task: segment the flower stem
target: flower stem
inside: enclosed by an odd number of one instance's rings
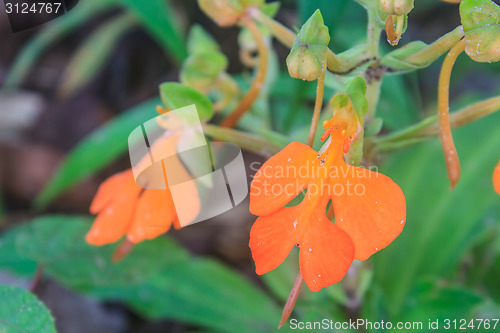
[[[289,48],[293,47],[296,37],[296,33],[286,27],[280,23],[271,18],[256,8],[252,8],[250,11],[250,15],[254,18],[260,23],[268,28],[272,33],[276,39]]]
[[[464,34],[463,27],[459,26],[453,30],[435,41],[424,48],[412,54],[405,58],[401,59],[402,61],[413,64],[418,66],[422,66],[433,62],[444,53],[459,42],[463,38]]]
[[[425,119],[420,122],[400,131],[372,139],[376,145],[375,149],[379,152],[385,152],[407,147],[433,137],[439,134],[438,116],[434,115]],[[477,102],[451,114],[450,115],[450,125],[453,129],[463,126],[500,110],[500,95],[483,101]]]
[[[37,290],[43,278],[44,272],[43,266],[39,265],[38,265],[36,269],[35,274],[31,282],[29,287],[29,291],[33,293]]]
[[[322,69],[322,73],[318,79],[316,93],[316,97],[313,116],[312,118],[311,125],[307,142],[307,144],[312,148],[314,141],[321,112],[323,101],[325,81],[326,66],[323,63]]]
[[[210,124],[203,124],[203,131],[208,136],[218,140],[232,142],[245,149],[266,157],[269,157],[278,152],[283,148],[281,144],[270,142],[269,137],[265,140],[251,134],[239,131]]]
[[[278,328],[279,330],[287,320],[289,317],[295,305],[298,296],[300,291],[303,280],[301,272],[299,270],[299,273],[289,295],[283,310],[281,319]]]
[[[112,255],[111,262],[116,263],[122,260],[132,251],[135,246],[136,245],[127,239],[123,239],[119,244],[114,251]]]
[[[452,69],[457,58],[465,49],[465,40],[461,40],[453,47],[447,55],[443,63],[440,74],[438,88],[438,114],[440,129],[440,138],[442,145],[447,169],[452,189],[455,187],[460,177],[460,163],[452,136],[449,115],[449,86]]]
[[[257,9],[253,7],[249,12],[251,16],[260,23],[268,28],[276,39],[289,48],[291,49],[296,39],[297,34],[280,23],[269,17]],[[361,59],[358,57],[342,59],[328,48],[327,59],[327,68],[332,72],[338,74],[345,74],[350,72],[355,68],[365,63],[368,59]]]
[[[239,120],[251,107],[259,95],[267,74],[268,64],[268,47],[259,29],[254,21],[250,18],[246,18],[242,21],[242,25],[249,29],[256,41],[257,42],[259,62],[257,72],[249,90],[245,96],[230,114],[221,122],[221,126],[231,128],[235,126]]]

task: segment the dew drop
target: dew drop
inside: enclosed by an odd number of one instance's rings
[[[312,252],[312,248],[309,248],[309,252]]]
[[[296,221],[293,222],[294,229],[295,228],[296,228],[298,223],[297,219]]]

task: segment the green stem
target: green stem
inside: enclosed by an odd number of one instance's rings
[[[255,20],[269,29],[275,38],[288,48],[292,48],[296,38],[296,33],[286,27],[263,13],[256,8],[249,9],[249,13]],[[327,59],[327,67],[331,72],[339,74],[346,74],[350,72],[367,61],[362,53],[358,54],[360,56],[343,59],[328,48]]]
[[[367,8],[368,12],[367,42],[367,47],[366,49],[370,57],[377,59],[379,56],[379,49],[380,37],[382,29],[378,21],[378,6],[372,6],[371,8]],[[375,77],[372,77],[374,75],[368,75],[372,78],[367,79],[367,89],[366,96],[368,103],[368,110],[366,116],[367,119],[374,119],[379,99],[382,81],[383,73],[380,74],[380,77],[377,77],[376,69],[370,67],[364,72],[366,77],[369,71],[375,70]]]
[[[378,57],[379,53],[380,36],[382,31],[382,27],[379,23],[378,12],[378,6],[372,6],[371,8],[367,8],[368,14],[367,40],[367,47],[366,49],[369,55],[373,57]]]
[[[226,128],[210,124],[203,124],[203,130],[206,135],[215,139],[234,143],[243,148],[252,152],[268,157],[273,155],[280,151],[282,147],[254,135],[228,128]]]
[[[371,81],[367,83],[366,97],[368,102],[368,108],[367,112],[365,116],[366,119],[374,119],[376,114],[376,110],[380,96],[381,88],[383,77],[379,77],[381,78],[376,78]]]
[[[423,66],[431,63],[438,59],[440,56],[446,52],[458,42],[464,35],[463,26],[458,26],[457,28],[438,39],[434,42],[423,49],[412,54],[406,58],[400,60],[419,66]]]
[[[433,138],[439,134],[439,124],[437,114],[425,119],[420,122],[402,130],[383,136],[373,139],[377,151],[388,151],[397,149],[421,142],[427,139]],[[477,102],[451,114],[450,115],[450,126],[453,128],[458,128],[495,112],[500,111],[500,96],[491,98]]]

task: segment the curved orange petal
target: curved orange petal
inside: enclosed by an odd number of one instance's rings
[[[350,166],[343,166],[339,172],[346,178],[332,180],[332,185],[342,185],[333,188],[332,195],[335,218],[335,224],[345,231],[353,241],[355,248],[354,259],[363,260],[368,258],[374,253],[389,245],[402,231],[406,218],[406,201],[401,188],[388,177],[382,174],[362,168]]]
[[[137,199],[142,189],[135,184],[134,179],[131,172],[127,171],[114,176],[112,180],[108,179],[100,188],[92,206],[95,210],[99,209],[99,213],[92,226],[86,236],[86,240],[89,244],[98,245],[102,245],[115,242],[121,238],[126,232],[131,223]]]
[[[167,190],[157,190],[149,189],[144,191],[138,200],[134,214],[133,221],[127,232],[127,239],[133,243],[138,243],[142,241],[155,238],[169,230],[176,215],[175,209],[170,192]]]
[[[496,167],[494,171],[493,178],[493,183],[495,191],[499,194],[500,194],[500,161],[499,163]]]
[[[323,209],[322,212],[318,211],[304,230],[303,236],[300,245],[299,262],[304,281],[311,291],[316,292],[323,288],[339,282],[344,277],[353,261],[354,255],[354,245],[347,233],[328,220]]]
[[[249,244],[256,267],[256,273],[260,275],[264,274],[278,267],[286,258],[292,249],[297,243],[298,235],[296,222],[301,205],[298,206],[282,208],[273,214],[257,218],[250,232],[250,240]]]
[[[108,178],[100,185],[96,194],[94,197],[90,206],[90,212],[93,214],[97,214],[109,204],[115,198],[117,194],[123,192],[123,190],[133,184],[135,185],[132,169],[130,169],[116,174]]]
[[[255,215],[262,216],[268,215],[283,207],[294,198],[306,187],[310,173],[309,169],[316,158],[318,153],[308,146],[298,142],[293,142],[288,145],[281,151],[266,161],[255,175],[252,182],[250,192],[250,212]]]

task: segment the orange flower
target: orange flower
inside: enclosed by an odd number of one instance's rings
[[[494,171],[493,178],[493,183],[495,191],[499,194],[500,194],[500,161],[499,163],[496,167]]]
[[[406,202],[402,190],[389,178],[377,172],[344,163],[343,153],[348,151],[350,140],[356,129],[337,115],[323,126],[327,129],[322,139],[331,134],[331,143],[325,151],[319,153],[299,142],[293,142],[266,162],[255,175],[251,189],[250,212],[259,216],[251,229],[250,246],[256,266],[256,272],[260,275],[277,268],[286,258],[294,245],[300,247],[299,262],[303,278],[310,290],[316,291],[340,281],[345,275],[354,259],[363,260],[367,259],[373,254],[389,245],[402,231],[406,217]],[[304,199],[297,206],[283,207],[305,189],[307,189]],[[326,214],[327,205],[331,199],[335,217],[333,224]]]
[[[130,169],[110,177],[99,187],[98,191],[91,204],[90,212],[98,215],[86,237],[87,242],[94,245],[102,245],[115,242],[126,235],[128,241],[135,243],[154,238],[168,231],[173,224],[175,228],[180,228],[175,206],[169,189],[144,189],[138,186],[135,182],[132,170]],[[179,208],[193,213],[193,220],[198,213],[200,208],[196,187],[192,186],[190,194],[186,192],[190,199],[184,203],[189,205],[190,209]],[[161,145],[161,149],[170,155],[174,155],[178,140],[178,136],[172,136],[160,140],[154,145]],[[169,163],[179,163],[176,169],[180,172],[186,172],[178,159],[169,158]]]

